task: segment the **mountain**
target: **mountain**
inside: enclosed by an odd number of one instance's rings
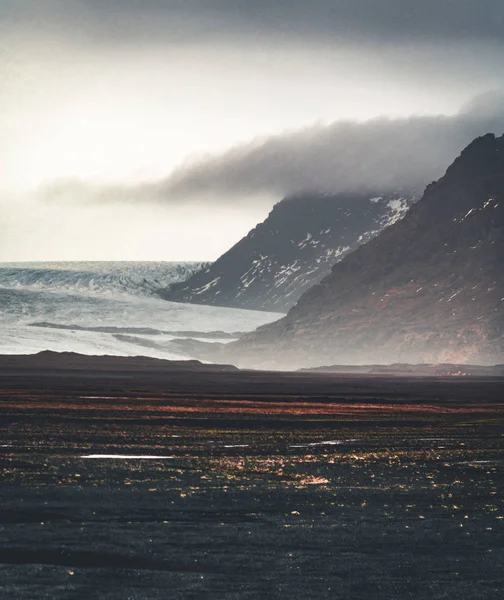
[[[218,358],[226,357],[235,364],[271,368],[292,368],[336,364],[439,363],[437,362],[492,364],[504,362],[504,138],[488,134],[470,144],[439,181],[428,186],[422,199],[411,208],[403,219],[335,265],[329,275],[306,293],[284,318],[272,324],[264,326],[222,349]]]
[[[214,263],[183,282],[174,284],[160,294],[166,299],[173,301],[271,311],[285,312],[292,307],[302,294],[328,274],[333,264],[395,222],[402,218],[414,201],[414,195],[344,195],[334,196],[306,194],[285,199],[277,204],[264,222],[260,224]]]

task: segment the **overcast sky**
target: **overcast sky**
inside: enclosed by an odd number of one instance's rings
[[[71,259],[213,259],[266,216],[272,204],[284,195],[303,189],[331,191],[424,185],[440,173],[473,137],[491,130],[504,133],[503,101],[496,92],[468,105],[478,95],[504,89],[504,1],[493,0],[243,0],[1,0],[0,15],[0,260]]]

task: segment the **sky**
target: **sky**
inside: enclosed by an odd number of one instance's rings
[[[261,0],[1,0],[0,13],[0,260],[213,260],[266,217],[273,204],[285,196],[307,190],[328,193],[419,189],[440,175],[474,137],[490,132],[504,133],[504,2],[493,0]]]

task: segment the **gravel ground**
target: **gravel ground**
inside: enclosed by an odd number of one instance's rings
[[[259,385],[252,376],[219,397],[217,380],[212,394],[195,393],[193,380],[182,393],[183,384],[151,385],[140,379],[107,387],[103,381],[69,375],[53,379],[39,375],[31,377],[2,377],[0,402],[1,428],[0,597],[9,600],[103,599],[112,600],[199,599],[415,599],[500,600],[504,595],[503,425],[503,381],[454,381],[345,380],[309,376],[286,383],[272,401],[266,384]],[[292,393],[301,386],[306,388],[301,399]]]

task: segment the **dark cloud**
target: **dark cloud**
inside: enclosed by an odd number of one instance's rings
[[[377,118],[364,123],[338,122],[328,126],[318,126],[287,134],[272,137],[234,148],[223,154],[180,169],[165,181],[132,187],[92,188],[78,183],[55,184],[44,192],[45,200],[67,202],[159,202],[179,204],[202,202],[211,205],[231,204],[247,206],[255,197],[272,200],[307,190],[324,193],[353,192],[421,192],[428,183],[439,178],[458,155],[475,138],[489,132],[504,134],[504,94],[494,93],[477,98],[456,116],[413,117],[402,119]]]
[[[242,26],[259,31],[269,29],[295,34],[319,34],[331,36],[353,37],[372,36],[383,40],[389,38],[409,38],[413,36],[423,38],[481,38],[493,37],[504,40],[504,4],[499,0],[424,0],[420,2],[413,0],[309,0],[254,0],[222,0],[215,2],[204,2],[205,6],[221,13],[224,19],[231,18]]]
[[[14,21],[32,20],[40,25],[60,22],[73,29],[89,29],[93,32],[111,36],[158,35],[166,39],[217,38],[230,34],[250,34],[254,39],[265,35],[279,37],[327,39],[335,41],[339,39],[365,39],[385,43],[399,39],[446,40],[504,40],[504,3],[499,0],[381,0],[125,0],[3,0],[0,10],[0,17]]]
[[[364,123],[338,122],[326,127],[316,127],[236,148],[220,156],[178,171],[161,186],[162,196],[169,198],[207,195],[236,198],[265,193],[283,196],[309,189],[320,192],[421,190],[427,183],[439,177],[465,146],[478,136],[489,132],[504,133],[504,95],[491,94],[479,98],[466,107],[459,115],[452,117],[413,117],[405,119],[375,119]]]

